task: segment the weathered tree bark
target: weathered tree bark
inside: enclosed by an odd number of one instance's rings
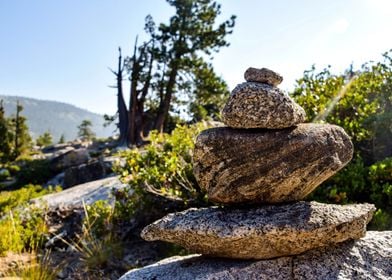
[[[115,74],[117,82],[117,89],[118,91],[117,96],[117,100],[119,119],[118,127],[119,127],[120,134],[118,142],[119,147],[120,146],[127,146],[128,122],[128,114],[123,95],[122,80],[123,66],[122,62],[121,49],[120,47],[119,49],[118,68],[117,72],[111,71]]]
[[[137,109],[135,117],[136,131],[136,140],[137,144],[141,144],[143,142],[144,134],[143,136],[144,126],[144,104],[150,87],[152,76],[152,70],[154,58],[153,54],[151,52],[148,67],[148,73],[146,79],[146,80],[141,91],[141,95],[139,99],[138,100]],[[154,42],[153,45],[154,47]]]
[[[172,98],[172,96],[176,82],[176,78],[178,73],[178,62],[176,61],[172,67],[170,73],[168,82],[166,87],[166,91],[162,98],[161,98],[157,116],[155,123],[155,129],[157,129],[161,134],[164,130],[164,125],[168,115]]]
[[[140,48],[138,54],[137,43],[136,39],[134,50],[134,53],[131,59],[132,61],[131,78],[129,110],[128,116],[129,120],[128,133],[128,143],[131,145],[140,145],[143,141],[143,129],[144,123],[143,119],[144,115],[144,105],[151,83],[153,62],[154,58],[152,53],[149,53],[148,46],[150,42],[146,43]],[[148,66],[147,75],[142,78],[142,74],[146,66]],[[138,84],[143,83],[143,88],[138,90]]]
[[[140,81],[140,75],[143,70],[143,66],[142,65],[143,61],[143,57],[145,54],[146,46],[145,46],[139,50],[139,56],[137,56],[137,39],[136,37],[134,48],[134,52],[132,58],[131,82],[130,88],[129,115],[128,143],[131,145],[136,145],[138,141],[137,137],[138,131],[137,123],[139,104],[138,96],[140,92],[137,89],[138,82]]]
[[[183,53],[179,50],[184,44],[183,40],[185,39],[181,33],[178,41],[174,43],[174,57],[170,64],[170,71],[169,78],[163,99],[161,95],[160,103],[157,116],[155,123],[155,127],[161,134],[164,130],[165,122],[168,116],[173,93],[175,88],[177,75],[179,70],[181,56],[182,57]],[[183,26],[185,23],[185,19],[183,16],[182,22]]]

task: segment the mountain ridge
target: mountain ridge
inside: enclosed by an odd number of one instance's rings
[[[87,119],[91,121],[93,125],[92,128],[98,137],[107,137],[113,135],[115,128],[114,124],[104,128],[103,126],[104,120],[102,115],[95,113],[71,104],[60,101],[44,100],[35,98],[9,95],[0,95],[0,100],[4,100],[4,107],[7,118],[16,112],[16,103],[18,99],[24,108],[22,115],[26,117],[30,132],[31,135],[34,139],[48,130],[52,134],[54,143],[58,141],[62,134],[64,134],[66,140],[72,140],[77,138],[78,126],[83,120]]]

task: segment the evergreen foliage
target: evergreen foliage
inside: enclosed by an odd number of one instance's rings
[[[61,134],[60,138],[59,139],[58,144],[61,144],[65,143],[65,138],[64,134]]]
[[[17,102],[16,109],[16,114],[10,118],[10,122],[12,127],[12,138],[13,142],[12,157],[13,160],[17,159],[17,158],[30,150],[31,146],[31,138],[27,124],[27,120],[24,116],[20,115],[23,110],[23,106]]]
[[[92,122],[89,120],[83,120],[81,124],[78,127],[78,136],[81,137],[82,140],[92,140],[95,136],[95,134],[92,129]]]
[[[5,117],[5,113],[3,105],[3,100],[0,100],[0,163],[4,163],[6,162],[10,159],[11,155],[12,147],[12,135],[10,131],[8,119]]]
[[[16,115],[11,116],[10,118],[6,118],[3,103],[1,99],[0,106],[0,163],[5,163],[8,161],[12,161],[16,159],[20,156],[27,153],[31,147],[31,139],[25,117],[21,115],[23,108],[17,101],[16,110]]]
[[[49,146],[49,145],[53,144],[53,138],[50,132],[48,131],[45,132],[45,133],[39,136],[36,140],[36,144],[41,147]]]
[[[169,22],[156,25],[151,16],[146,17],[145,29],[150,39],[138,46],[136,41],[133,56],[125,58],[123,63],[120,50],[117,72],[111,71],[116,75],[118,94],[118,109],[120,136],[119,144],[125,145],[141,144],[149,131],[154,128],[160,132],[169,131],[170,123],[170,114],[178,116],[190,116],[195,121],[209,117],[218,118],[219,108],[228,93],[227,85],[215,72],[210,62],[214,53],[218,52],[221,48],[229,45],[225,37],[232,33],[235,22],[235,16],[231,16],[228,20],[219,23],[217,19],[221,12],[221,7],[216,1],[208,0],[185,1],[181,0],[167,0],[168,4],[175,9],[175,14],[170,18]],[[130,81],[130,98],[128,111],[125,104],[122,87],[123,71],[126,71]]]

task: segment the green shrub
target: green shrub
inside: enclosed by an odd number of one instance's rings
[[[86,206],[86,216],[84,220],[84,226],[90,228],[88,229],[98,236],[103,236],[109,233],[113,228],[113,222],[114,208],[108,202],[103,200],[99,200],[91,205]]]
[[[369,180],[371,189],[370,198],[372,202],[376,204],[377,207],[384,210],[384,214],[388,214],[392,217],[392,156],[391,158],[387,158],[374,164],[369,167]]]
[[[185,200],[203,200],[204,196],[197,184],[193,174],[192,155],[195,139],[202,129],[208,128],[205,123],[200,123],[190,126],[178,126],[173,130],[171,134],[160,134],[156,131],[150,132],[150,144],[146,145],[143,149],[135,149],[124,152],[120,155],[126,158],[126,166],[114,168],[121,176],[123,180],[130,184],[131,187],[136,188],[141,187],[150,191],[167,197],[178,198]]]
[[[58,187],[45,189],[42,186],[30,184],[20,189],[12,191],[4,191],[0,192],[0,255],[4,254],[8,251],[19,252],[33,248],[38,248],[43,241],[45,236],[47,233],[47,227],[45,221],[45,214],[43,209],[35,206],[27,204],[29,200],[52,192],[61,190]]]
[[[7,166],[7,168],[11,174],[11,175],[15,175],[16,174],[20,171],[20,167],[17,165],[11,164]]]
[[[367,180],[367,170],[361,158],[358,157],[354,159],[345,167],[334,176],[325,182],[314,191],[309,198],[311,200],[316,200],[321,202],[334,203],[344,203],[365,201],[368,199],[369,191]]]
[[[45,235],[48,231],[45,221],[42,209],[30,207],[28,211],[18,210],[10,211],[0,219],[0,256],[5,254],[7,251],[19,252],[39,247],[43,241]]]
[[[392,158],[387,158],[368,167],[366,167],[362,159],[357,157],[343,169],[316,189],[308,198],[310,200],[316,200],[321,202],[334,203],[351,203],[366,202],[375,204],[378,209],[370,225],[374,229],[392,229]]]
[[[63,240],[66,244],[74,248],[79,255],[85,269],[89,271],[107,267],[110,262],[116,262],[116,260],[121,258],[123,253],[123,246],[121,242],[112,230],[114,225],[113,218],[114,208],[106,201],[100,200],[89,206],[84,205],[85,216],[83,221],[81,233],[76,235],[76,239],[69,241]]]
[[[29,184],[44,184],[55,175],[50,168],[50,161],[41,159],[39,160],[29,160],[25,161],[20,170],[16,175],[17,181],[18,186],[21,186]]]
[[[11,191],[0,191],[0,216],[7,213],[13,209],[18,206],[23,206],[30,200],[34,198],[48,194],[54,191],[58,191],[60,190],[59,186],[54,189],[50,187],[46,189],[39,185],[34,185],[30,184],[17,190]]]
[[[4,217],[0,220],[0,256],[4,256],[7,251],[21,252],[24,247],[24,244],[22,240],[22,235],[21,233],[23,230],[19,217],[14,218],[14,216],[11,211],[8,216]]]
[[[392,227],[392,211],[386,212],[386,211],[382,209],[378,209],[375,213],[371,222],[369,225],[369,229],[376,230],[390,230]]]

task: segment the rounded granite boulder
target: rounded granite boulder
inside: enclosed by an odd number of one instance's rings
[[[264,83],[272,86],[276,86],[280,84],[283,80],[283,77],[279,74],[269,69],[265,68],[258,69],[258,68],[249,67],[245,72],[244,75],[245,80],[249,82],[253,82]]]
[[[305,121],[306,117],[305,110],[286,94],[279,89],[266,84],[251,82],[246,82],[236,86],[232,92],[222,112],[223,121],[227,126],[235,128],[262,128],[275,129],[286,128],[294,126]]]
[[[313,124],[301,124],[295,127],[277,130],[255,129],[234,129],[226,127],[213,128],[202,131],[197,138],[195,145],[193,158],[194,166],[194,174],[201,188],[207,192],[209,200],[216,203],[229,204],[237,204],[278,203],[302,200],[320,184],[346,165],[351,160],[353,153],[353,146],[349,137],[341,127],[327,124]]]
[[[141,235],[145,240],[152,241],[160,240],[174,243],[182,246],[193,252],[213,256],[240,259],[268,259],[283,256],[296,255],[315,248],[332,245],[350,239],[358,239],[364,236],[366,232],[366,226],[375,211],[374,205],[369,204],[337,205],[303,201],[284,205],[272,205],[254,208],[237,209],[214,207],[197,209],[193,208],[181,212],[170,214],[143,229]]]

